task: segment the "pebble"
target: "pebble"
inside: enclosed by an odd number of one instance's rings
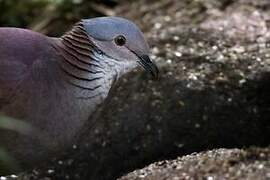
[[[175,56],[178,57],[182,57],[182,53],[180,52],[175,52]]]

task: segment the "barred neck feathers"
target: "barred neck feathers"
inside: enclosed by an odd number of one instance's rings
[[[76,94],[78,98],[86,99],[90,99],[99,96],[106,97],[113,82],[118,73],[114,70],[118,68],[113,67],[118,65],[117,61],[107,56],[92,43],[87,34],[81,21],[74,26],[72,30],[68,32],[60,38],[60,42],[55,44],[55,49],[59,52],[63,59],[60,62],[60,68],[64,75],[64,80],[76,90]]]

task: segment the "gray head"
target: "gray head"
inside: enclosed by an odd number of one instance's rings
[[[119,62],[125,64],[125,72],[129,71],[139,64],[152,74],[154,77],[158,77],[158,70],[155,64],[150,60],[149,55],[149,47],[140,29],[132,22],[126,19],[121,18],[117,17],[101,17],[97,18],[82,20],[82,23],[89,37],[96,47],[106,55]]]

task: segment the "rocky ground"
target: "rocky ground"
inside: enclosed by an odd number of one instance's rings
[[[193,153],[189,155],[177,158],[176,160],[168,161],[162,161],[154,163],[147,167],[140,170],[135,171],[123,177],[117,180],[191,180],[196,179],[200,180],[204,179],[209,180],[224,179],[247,180],[265,180],[270,179],[270,153],[269,149],[264,149],[252,148],[247,150],[231,149],[218,149],[210,151],[199,153]]]
[[[159,176],[169,179],[191,177],[208,176],[213,179],[224,177],[229,179],[232,177],[242,179],[259,175],[261,179],[268,179],[269,172],[269,148],[246,150],[227,150],[223,149],[180,157],[187,154],[218,148],[241,148],[250,146],[267,147],[270,143],[270,94],[270,10],[270,3],[266,0],[253,1],[249,0],[181,0],[140,0],[132,2],[123,2],[116,10],[116,14],[132,19],[142,27],[151,45],[152,53],[152,59],[156,61],[161,70],[159,81],[153,81],[145,74],[135,72],[125,77],[121,81],[112,91],[109,98],[105,104],[95,115],[79,136],[80,142],[58,159],[37,169],[20,175],[20,179],[115,179],[135,169],[144,167],[148,164],[161,160],[181,157],[176,160],[165,163],[151,165],[146,169],[132,173],[125,178],[140,179],[141,172],[147,171],[145,178],[155,179]],[[170,167],[179,167],[184,167],[179,170]],[[260,156],[261,152],[265,154],[265,158]]]

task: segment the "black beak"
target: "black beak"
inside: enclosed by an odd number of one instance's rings
[[[150,72],[152,76],[154,79],[158,79],[159,71],[155,63],[153,63],[150,59],[148,55],[141,55],[143,56],[139,56],[140,60],[139,63],[146,71]]]

